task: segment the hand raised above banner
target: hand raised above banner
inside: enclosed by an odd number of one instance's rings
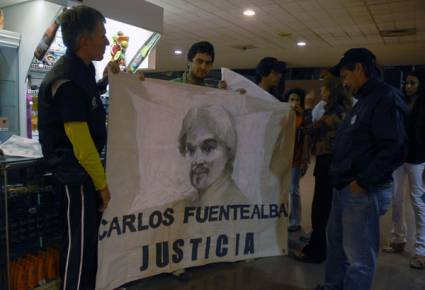
[[[240,88],[236,89],[237,92],[242,95],[242,94],[246,94],[247,91],[243,88]]]
[[[103,72],[103,78],[108,77],[108,70],[111,70],[112,73],[116,74],[120,72],[120,68],[118,62],[114,61],[109,61]]]
[[[225,80],[221,80],[218,82],[218,86],[216,86],[220,89],[227,89],[227,84]]]
[[[144,81],[145,79],[145,77],[143,71],[140,69],[138,69],[135,73],[136,77],[137,76],[140,81]]]

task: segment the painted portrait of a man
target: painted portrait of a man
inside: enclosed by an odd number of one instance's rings
[[[190,196],[190,200],[204,205],[235,204],[244,204],[249,203],[248,199],[244,196],[232,178],[233,167],[236,155],[237,141],[237,135],[232,117],[228,111],[221,106],[215,105],[207,105],[190,109],[184,118],[179,136],[179,151],[189,162],[189,170],[188,174],[194,191]]]

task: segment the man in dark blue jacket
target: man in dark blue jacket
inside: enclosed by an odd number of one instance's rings
[[[407,109],[400,91],[383,82],[380,78],[380,71],[377,66],[375,55],[365,48],[355,48],[347,51],[337,65],[331,69],[332,73],[340,77],[345,87],[351,90],[358,101],[346,118],[337,133],[334,146],[334,157],[331,168],[334,184],[334,192],[332,208],[328,224],[328,250],[326,264],[325,286],[320,286],[316,289],[335,290],[339,289],[350,290],[371,290],[379,247],[379,219],[386,211],[391,202],[392,192],[392,172],[403,163],[406,153],[406,129]]]

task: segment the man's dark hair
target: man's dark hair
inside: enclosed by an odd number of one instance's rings
[[[211,58],[212,62],[214,62],[215,53],[214,52],[214,48],[212,44],[210,42],[206,41],[202,41],[200,42],[194,43],[189,50],[187,56],[188,61],[192,63],[193,59],[197,53],[205,53],[212,57]]]
[[[96,30],[98,23],[105,23],[106,21],[105,17],[97,10],[87,6],[80,5],[67,10],[63,13],[60,18],[62,35],[63,41],[65,45],[69,50],[74,52],[79,49],[79,43],[81,36],[93,34]]]
[[[354,71],[356,63],[360,63],[363,66],[365,74],[368,79],[376,79],[381,77],[382,75],[381,69],[379,67],[375,62],[350,62],[352,63],[348,63],[342,66],[341,69],[344,69],[342,68],[352,71]]]
[[[295,94],[299,96],[300,98],[300,104],[303,109],[305,105],[305,98],[306,94],[305,90],[304,90],[300,88],[292,88],[294,89],[290,89],[284,94],[283,101],[284,102],[289,102],[289,98],[291,94]]]
[[[267,76],[273,71],[284,74],[285,68],[285,64],[282,62],[273,57],[263,57],[265,58],[261,59],[256,68],[254,79],[256,84],[260,83],[263,77]]]

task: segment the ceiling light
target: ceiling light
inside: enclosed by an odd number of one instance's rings
[[[297,46],[303,47],[306,46],[306,42],[302,41],[299,41],[297,44]]]
[[[246,16],[253,16],[255,15],[255,11],[251,9],[248,9],[246,10],[242,13]]]
[[[177,55],[181,55],[182,54],[182,50],[176,49],[175,51],[174,49],[174,54]]]

